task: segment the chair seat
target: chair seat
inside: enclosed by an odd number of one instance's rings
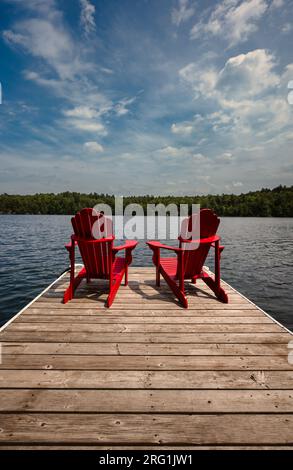
[[[161,258],[160,260],[160,264],[162,268],[168,275],[170,277],[173,279],[176,279],[177,267],[177,257],[171,257],[169,258]]]

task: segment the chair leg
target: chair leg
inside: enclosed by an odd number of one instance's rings
[[[71,281],[68,287],[65,291],[63,295],[63,303],[65,304],[71,300],[72,300],[73,296],[73,287],[71,283]]]
[[[67,289],[65,290],[63,298],[63,302],[64,304],[73,299],[75,290],[76,290],[82,279],[86,277],[86,271],[83,267],[76,277],[74,277],[74,269],[71,269],[70,279],[70,283]]]
[[[70,277],[70,282],[68,287],[65,291],[63,297],[63,302],[64,304],[71,300],[73,300],[72,299],[74,295],[74,291],[75,273],[75,268],[74,257],[74,253],[71,253],[71,258]]]
[[[116,281],[112,286],[109,294],[107,300],[106,305],[108,308],[111,307],[112,304],[114,300],[117,293],[119,287],[121,283],[121,279],[120,282]]]
[[[126,265],[124,279],[124,285],[127,286],[128,284],[128,265]]]
[[[110,291],[106,302],[106,306],[109,308],[112,304],[116,296],[118,290],[121,284],[125,271],[122,271],[121,274],[120,273],[118,277],[116,277],[113,283],[111,281],[110,286]]]
[[[160,287],[160,274],[159,267],[156,267],[156,286]]]
[[[219,246],[219,241],[215,241],[215,275],[214,279],[208,275],[207,276],[203,276],[203,280],[210,288],[215,294],[218,299],[224,303],[228,303],[228,297],[226,293],[222,287],[221,288],[220,266],[220,262],[221,252],[224,248]]]
[[[201,278],[215,294],[218,299],[222,302],[224,303],[228,303],[228,296],[225,291],[222,287],[218,285],[218,282],[211,277],[209,276]]]
[[[177,283],[170,279],[169,276],[162,271],[161,273],[167,283],[174,294],[178,299],[180,301],[184,308],[188,308],[188,301],[186,296],[184,292],[184,287],[182,290],[177,284]]]

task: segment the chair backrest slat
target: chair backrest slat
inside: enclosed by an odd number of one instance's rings
[[[196,238],[207,238],[216,235],[220,220],[212,210],[208,209],[201,209],[199,213],[195,216],[193,214],[188,221],[189,230],[191,230],[191,217],[192,217],[193,224],[201,224],[193,227],[193,232],[197,234]],[[185,249],[183,257],[184,261],[184,278],[190,278],[201,273],[205,261],[210,249],[211,244],[200,244],[196,249]],[[189,244],[181,241],[180,245],[183,249]],[[186,228],[186,222],[182,221]]]
[[[103,214],[98,213],[90,208],[85,208],[76,214],[71,220],[74,232],[78,239],[78,244],[81,256],[89,278],[109,278],[109,255],[113,245],[113,240],[107,240],[103,241],[103,238],[99,238],[99,243],[92,243],[92,241],[97,239],[96,236],[103,233],[104,227],[105,229],[105,236],[112,235],[112,224],[111,220],[107,218],[101,219]],[[101,220],[105,220],[105,228],[103,223],[102,227],[95,225],[95,238],[93,235],[93,228],[95,223]]]

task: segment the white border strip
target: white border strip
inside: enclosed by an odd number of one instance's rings
[[[247,301],[254,306],[268,317],[275,323],[279,325],[281,327],[287,332],[291,335],[293,335],[293,332],[291,331],[283,325],[273,317],[265,311],[236,289],[228,283],[221,278],[221,282],[223,282],[228,286],[235,292],[237,293],[243,298]],[[208,267],[204,266],[204,268],[208,270],[211,274],[214,274]]]

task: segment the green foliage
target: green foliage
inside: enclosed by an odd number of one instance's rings
[[[161,203],[167,205],[171,203],[180,204],[200,204],[202,208],[206,207],[212,209],[220,216],[293,217],[293,187],[279,186],[271,190],[266,188],[261,190],[238,195],[229,194],[197,196],[154,196],[150,195],[142,196],[130,196],[124,198],[124,206],[130,203],[136,203],[141,204],[146,213],[146,207],[148,203],[157,204]],[[114,195],[92,193],[88,194],[84,194],[75,192],[64,192],[59,194],[47,193],[41,193],[33,195],[12,195],[4,194],[0,195],[0,213],[5,214],[73,214],[85,207],[92,207],[98,203],[105,203],[110,205],[114,209]]]

